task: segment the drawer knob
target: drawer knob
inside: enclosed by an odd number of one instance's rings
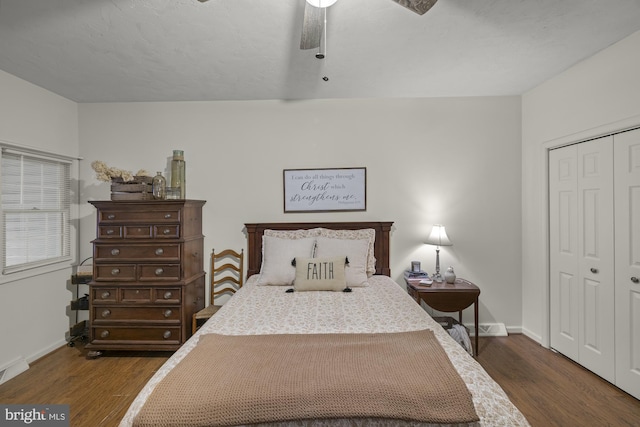
[[[157,268],[155,271],[155,275],[158,276],[162,275],[164,272],[163,268]]]
[[[631,281],[634,283],[638,283],[640,282],[640,278],[639,280],[638,277],[631,277]]]
[[[105,331],[102,331],[100,335],[101,335],[102,338],[106,338],[109,337],[110,334],[108,330],[103,330]]]
[[[115,248],[111,250],[111,255],[116,256],[120,254],[120,250],[116,248]]]
[[[155,250],[155,254],[159,256],[164,254],[164,250],[161,248],[159,248]]]
[[[172,314],[172,310],[168,309],[166,310],[165,310],[163,314],[165,318],[169,318]]]
[[[172,298],[172,292],[170,291],[166,291],[164,294],[164,299],[168,299]]]
[[[169,219],[173,216],[169,213],[168,213],[167,214],[166,213],[164,217],[165,219]]]
[[[120,270],[121,269],[115,268],[111,270],[111,275],[116,276],[120,274]]]
[[[594,274],[597,274],[598,273],[598,269],[596,268],[590,268],[590,272]]]
[[[109,214],[107,217],[107,219],[112,220],[116,218],[115,214]]]
[[[102,311],[101,316],[104,318],[109,317],[111,315],[111,311],[108,309],[106,309]]]
[[[105,291],[101,294],[101,298],[105,299],[110,297],[110,293],[109,291]]]
[[[112,235],[114,234],[114,230],[112,229],[108,229],[106,232],[107,235]]]
[[[164,229],[163,232],[164,235],[167,235],[171,233],[171,230],[169,229]]]
[[[171,331],[167,330],[163,333],[163,338],[165,339],[169,339],[171,336],[172,335]]]

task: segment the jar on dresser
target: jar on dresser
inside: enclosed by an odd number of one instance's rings
[[[203,258],[202,207],[206,201],[192,200],[160,200],[156,201],[91,201],[97,210],[97,223],[96,238],[93,242],[93,280],[90,284],[90,341],[85,347],[99,354],[98,350],[153,350],[162,351],[178,349],[191,335],[190,322],[193,314],[204,307],[205,277]]]

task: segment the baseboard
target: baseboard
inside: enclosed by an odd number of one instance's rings
[[[16,376],[29,369],[29,365],[24,357],[19,357],[0,368],[0,384],[2,384],[7,381],[8,381]]]
[[[535,334],[531,331],[525,328],[523,328],[522,331],[523,334],[533,340],[542,345],[542,338],[540,335],[536,334]]]
[[[25,359],[30,363],[31,363],[38,359],[63,346],[67,345],[66,339],[62,339],[55,342],[48,346],[41,349],[36,352],[30,355]]]
[[[508,336],[507,327],[502,323],[480,323],[479,326],[479,336],[482,337]],[[472,325],[465,324],[465,326],[470,327],[472,334],[476,333]]]

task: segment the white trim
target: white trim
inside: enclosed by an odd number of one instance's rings
[[[36,159],[45,161],[61,163],[72,165],[73,159],[69,159],[62,157],[55,156],[51,154],[45,154],[37,153],[26,150],[20,150],[2,147],[2,153],[5,153],[17,156],[22,156]]]
[[[478,326],[479,337],[505,336],[509,336],[508,335],[507,329],[504,323],[480,323]],[[470,330],[470,335],[474,336],[475,332],[475,328],[471,324],[466,325]]]
[[[542,345],[542,337],[539,335],[534,333],[528,329],[525,328],[521,328],[521,333],[538,343],[544,347],[549,348],[549,346],[546,346]]]
[[[9,274],[4,274],[0,275],[0,285],[29,278],[43,275],[57,271],[67,269],[69,269],[71,275],[71,269],[74,264],[75,259],[73,256],[65,261],[61,261],[57,263],[30,269]]]
[[[59,160],[70,162],[77,160],[83,160],[83,157],[71,156],[51,152],[33,147],[12,142],[0,139],[0,146],[3,150],[5,149],[9,149],[19,150],[18,154],[30,154],[36,156],[43,156],[54,159]],[[17,152],[12,152],[15,154]]]
[[[28,363],[32,363],[41,358],[47,355],[53,351],[65,346],[68,344],[65,337],[54,342],[49,345],[38,350],[38,351],[27,356],[26,359]]]
[[[3,366],[0,370],[0,385],[6,382],[29,369],[29,365],[24,357],[19,357],[9,362]]]
[[[74,259],[70,255],[68,256],[61,257],[54,259],[47,259],[47,260],[28,263],[23,263],[16,266],[12,266],[6,267],[2,270],[2,275],[9,275],[17,273],[23,271],[32,270],[39,267],[43,267],[56,264],[69,263]]]

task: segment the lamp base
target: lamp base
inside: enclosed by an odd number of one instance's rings
[[[443,282],[444,280],[443,276],[438,272],[438,273],[433,274],[431,278],[432,278],[433,281],[438,282]]]

